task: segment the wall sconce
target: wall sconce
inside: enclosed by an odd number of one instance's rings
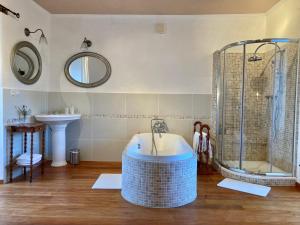
[[[25,27],[24,32],[27,37],[30,36],[31,33],[35,33],[39,31],[41,32],[41,37],[40,35],[39,43],[43,43],[47,44],[48,43],[47,40],[46,36],[44,34],[43,30],[41,29],[40,28],[35,30],[36,31],[30,31],[27,27],[26,29]]]
[[[85,37],[82,43],[80,48],[83,50],[88,50],[88,48],[92,46],[92,42]]]

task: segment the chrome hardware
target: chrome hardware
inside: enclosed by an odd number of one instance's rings
[[[152,145],[151,154],[153,154],[153,149],[155,149],[155,152],[157,156],[157,149],[154,136],[155,133],[158,133],[160,138],[162,137],[161,133],[167,133],[169,130],[167,125],[164,119],[155,118],[151,120],[151,124],[152,138]]]

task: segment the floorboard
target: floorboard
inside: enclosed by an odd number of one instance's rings
[[[37,170],[34,174],[33,184],[21,179],[13,183],[0,185],[0,225],[13,225],[18,224],[27,225],[77,225],[81,224],[90,225],[172,225],[220,225],[224,224],[233,225],[300,225],[300,192],[298,187],[273,187],[268,197],[264,198],[217,187],[217,183],[223,179],[219,174],[203,175],[198,176],[198,197],[196,201],[183,207],[170,209],[150,209],[133,205],[122,199],[119,190],[91,190],[92,185],[101,173],[120,173],[121,171],[118,164],[102,164],[90,162],[84,162],[79,166],[75,167],[53,168],[48,165],[45,170],[45,175],[41,176]]]

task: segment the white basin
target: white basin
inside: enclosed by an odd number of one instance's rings
[[[81,118],[81,114],[51,114],[49,115],[35,115],[36,120],[44,123],[50,126],[50,128],[52,132],[52,162],[51,166],[56,167],[64,166],[67,164],[66,159],[66,128],[69,123],[73,121],[78,120]]]

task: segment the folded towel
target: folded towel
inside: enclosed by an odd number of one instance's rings
[[[29,162],[25,161],[17,161],[17,165],[26,166],[30,165],[30,160]],[[42,160],[33,160],[32,164],[34,165],[35,164],[41,161]]]
[[[25,153],[21,155],[17,158],[17,164],[20,165],[29,165],[30,163],[30,153]],[[42,157],[42,155],[40,154],[33,154],[33,164],[34,164],[40,161]]]
[[[207,138],[206,140],[207,134],[204,132],[202,132],[202,151],[205,152],[208,150],[209,158],[211,159],[213,158],[212,147],[210,141],[209,142],[209,149],[207,149]],[[196,153],[197,153],[199,145],[200,137],[200,133],[196,131],[194,134],[193,141],[193,148]]]

